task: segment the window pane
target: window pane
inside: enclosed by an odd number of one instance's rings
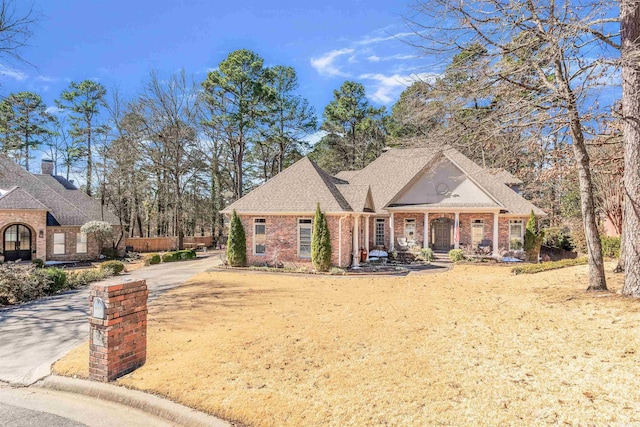
[[[58,255],[65,254],[65,234],[63,233],[55,233],[54,236],[54,254]]]
[[[311,245],[312,229],[310,225],[304,224],[300,224],[299,229],[299,257],[311,257]]]
[[[77,233],[76,236],[77,247],[76,252],[79,253],[87,253],[87,238],[86,234],[82,233]]]
[[[375,242],[376,246],[383,246],[384,244],[384,240],[385,224],[384,220],[376,220]]]
[[[255,254],[265,254],[266,250],[266,225],[264,224],[264,220],[259,220],[257,219],[255,224],[254,237],[254,242],[255,246],[254,250]]]
[[[478,245],[479,244],[481,244],[484,236],[484,225],[481,223],[476,223],[472,224],[471,236],[472,242],[471,242],[474,247]]]

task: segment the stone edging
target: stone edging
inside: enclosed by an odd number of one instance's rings
[[[99,383],[86,380],[50,375],[43,380],[33,385],[35,386],[60,391],[80,394],[125,405],[142,411],[146,413],[181,425],[190,426],[230,427],[234,425],[215,417],[206,414],[157,396],[139,391],[129,389],[106,383]]]

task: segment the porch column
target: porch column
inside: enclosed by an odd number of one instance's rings
[[[394,239],[395,241],[394,234],[394,214],[392,211],[390,214],[389,226],[390,224],[390,246],[389,250],[392,251],[394,250]]]
[[[369,236],[369,221],[370,217],[368,215],[364,217],[365,226],[364,233],[365,244],[365,248],[367,252],[366,260],[368,263],[369,257],[369,251],[370,247]]]
[[[495,257],[499,257],[499,223],[498,212],[494,212],[493,234],[493,256]]]
[[[423,241],[423,248],[428,248],[429,246],[429,215],[428,213],[424,213],[424,220]]]
[[[353,249],[353,261],[352,268],[359,268],[359,224],[360,216],[355,214],[354,220],[353,237],[353,241],[352,245]]]
[[[455,212],[454,229],[454,248],[457,249],[459,248],[460,238],[459,212]]]

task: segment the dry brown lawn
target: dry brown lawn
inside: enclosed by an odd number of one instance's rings
[[[586,293],[586,265],[532,275],[512,276],[506,267],[464,265],[445,273],[394,277],[337,277],[225,272],[206,273],[156,302],[150,311],[148,360],[145,366],[117,381],[120,385],[154,392],[226,419],[257,426],[472,425],[619,424],[640,422],[640,301],[625,299],[613,293],[599,294]],[[55,366],[56,372],[69,375],[86,375],[87,346],[75,350]],[[612,290],[619,290],[621,277],[609,277]]]

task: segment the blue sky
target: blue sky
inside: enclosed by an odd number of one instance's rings
[[[404,88],[415,78],[431,72],[416,50],[400,40],[408,30],[402,19],[412,13],[407,3],[375,0],[332,0],[311,3],[296,1],[266,1],[146,0],[35,0],[35,7],[42,17],[28,46],[21,51],[23,57],[33,65],[3,63],[0,69],[0,94],[5,96],[11,92],[27,90],[39,93],[50,106],[71,81],[95,79],[109,88],[117,86],[125,98],[135,96],[153,69],[166,76],[182,68],[199,83],[231,51],[242,48],[251,49],[264,58],[266,65],[292,65],[298,73],[300,85],[299,93],[311,102],[320,118],[325,105],[332,99],[332,92],[348,79],[363,82],[372,103],[390,107]]]

